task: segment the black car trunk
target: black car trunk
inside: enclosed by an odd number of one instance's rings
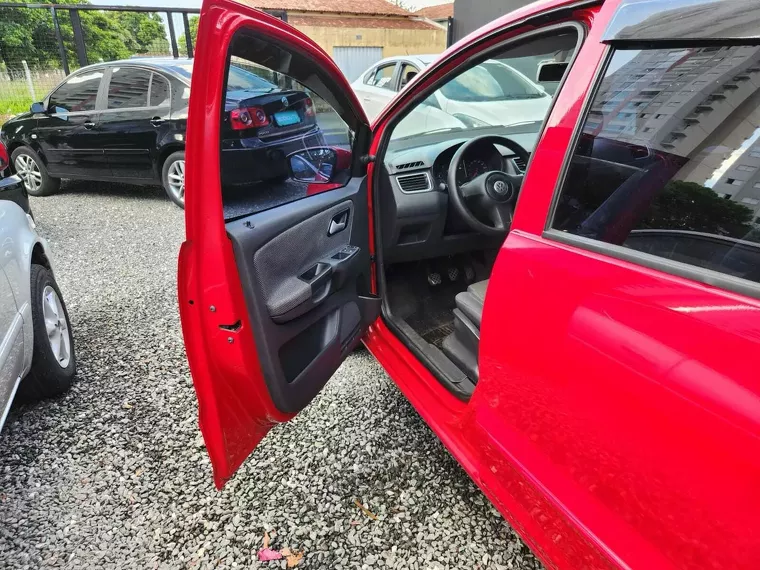
[[[311,100],[306,92],[298,91],[279,91],[270,93],[254,94],[249,91],[234,91],[227,93],[224,129],[224,138],[249,138],[254,136],[265,142],[287,137],[313,129],[317,125]],[[261,109],[266,117],[267,125],[236,130],[230,125],[230,112],[235,109]]]

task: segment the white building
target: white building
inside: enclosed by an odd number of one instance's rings
[[[729,199],[738,200],[756,211],[760,210],[760,84],[760,47],[735,46],[641,51],[605,78],[591,110],[584,131],[588,134],[647,147],[691,159],[676,178],[712,187]]]

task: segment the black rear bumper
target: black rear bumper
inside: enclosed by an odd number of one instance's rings
[[[31,210],[27,192],[20,177],[16,175],[12,175],[4,178],[0,178],[0,200],[9,200],[19,205],[27,214],[31,214]]]

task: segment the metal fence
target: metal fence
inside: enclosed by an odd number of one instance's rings
[[[89,64],[146,56],[192,57],[200,18],[198,9],[153,6],[147,7],[54,3],[38,4],[0,0],[0,125],[12,115],[28,110],[32,102],[41,100],[72,71]],[[400,25],[389,19],[349,18],[344,20],[334,17],[297,14],[290,18],[292,24],[308,35],[332,56],[349,79],[353,80],[384,56],[436,53],[450,43],[451,23],[435,23],[427,19],[421,23],[411,16]],[[288,22],[287,12],[267,10],[276,17]]]
[[[88,64],[142,56],[192,57],[198,26],[199,10],[168,7],[95,6],[86,4],[37,4],[0,1],[0,124],[3,117],[29,109],[30,103],[41,99],[67,75],[72,71]],[[274,12],[276,16],[286,20],[284,13]]]

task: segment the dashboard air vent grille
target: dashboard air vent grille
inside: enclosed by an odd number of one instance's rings
[[[515,156],[514,158],[513,156],[513,161],[517,167],[521,172],[525,172],[526,168],[526,161],[522,158]]]
[[[398,183],[402,191],[406,193],[423,192],[428,191],[432,189],[430,178],[427,173],[420,173],[398,176]]]
[[[397,171],[410,169],[412,168],[416,168],[424,166],[424,163],[421,161],[416,161],[414,162],[406,163],[397,165],[396,168]]]

